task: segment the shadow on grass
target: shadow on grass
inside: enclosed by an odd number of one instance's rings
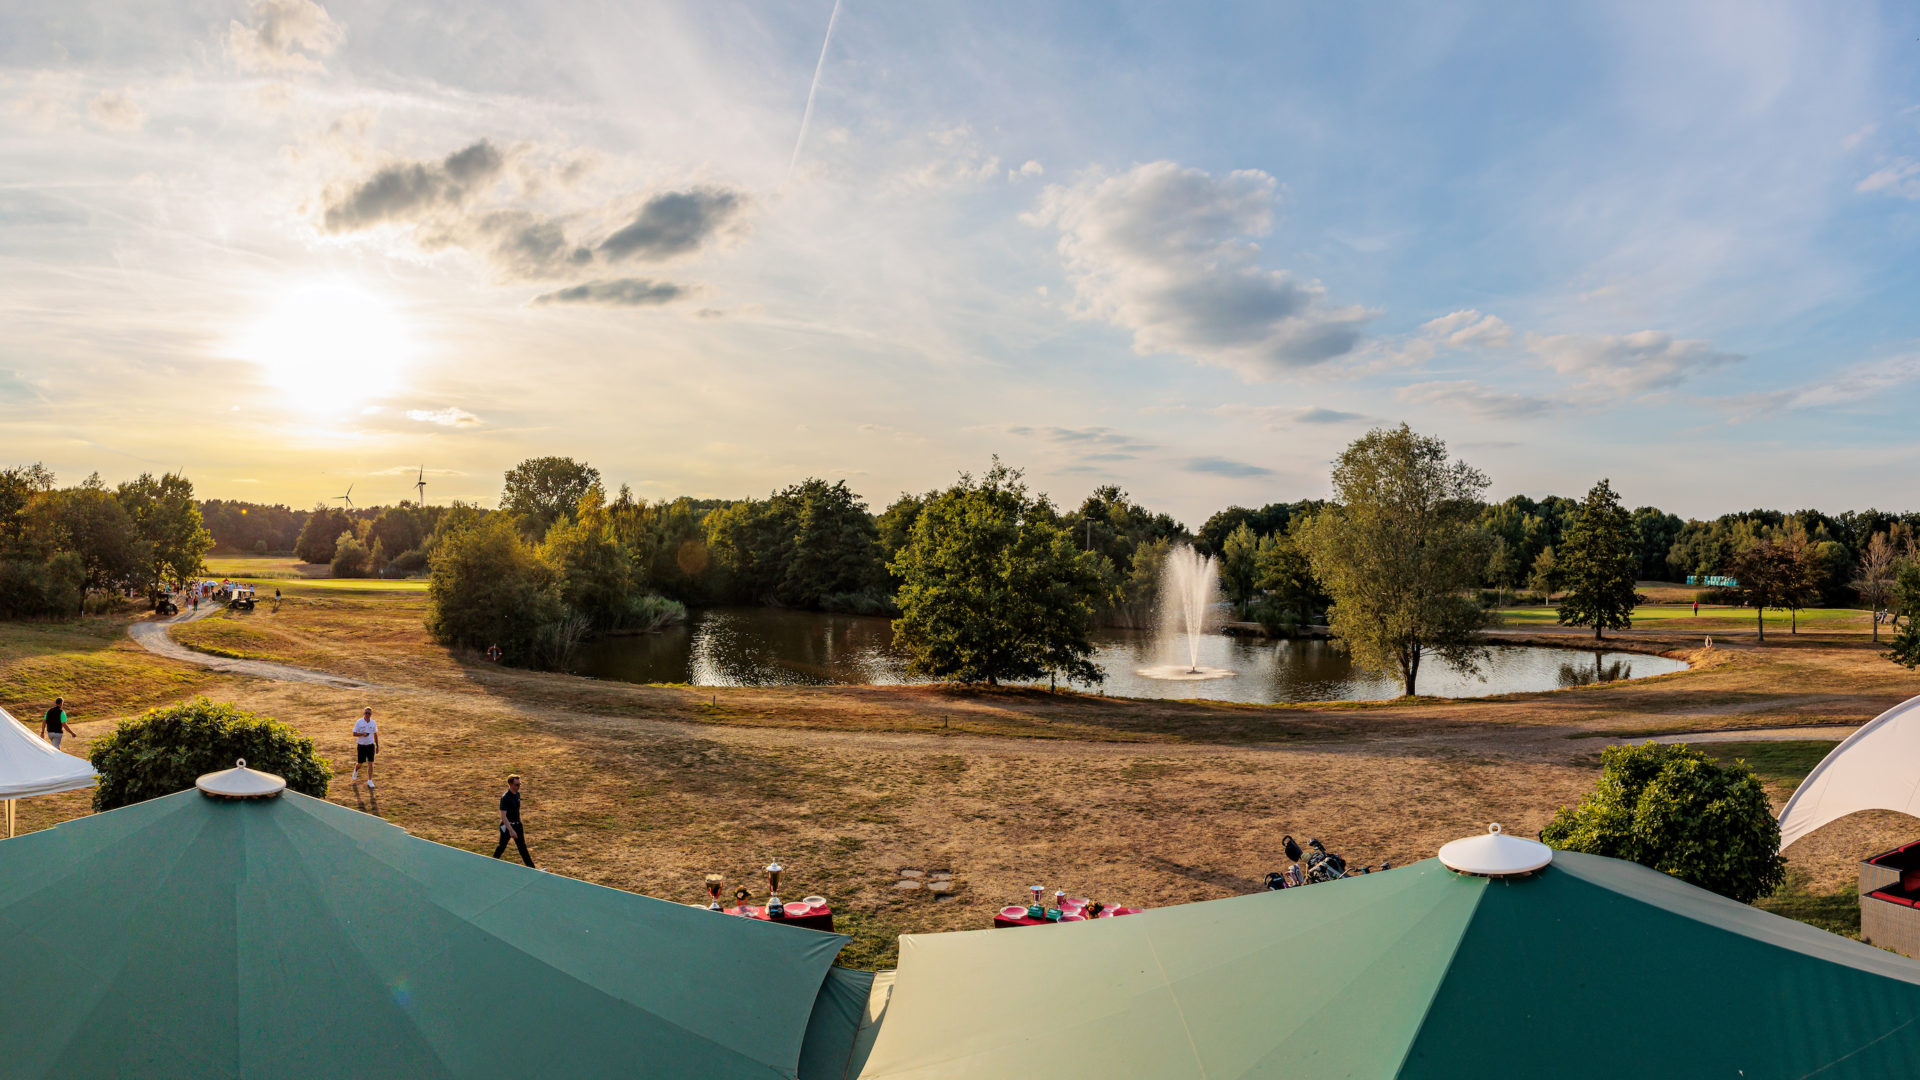
[[[1856,940],[1860,938],[1860,911],[1857,885],[1850,883],[1837,892],[1826,894],[1810,891],[1808,875],[1790,870],[1786,883],[1774,895],[1755,902],[1755,907]]]
[[[1761,779],[1778,783],[1788,792],[1792,792],[1805,777],[1839,742],[1828,740],[1783,740],[1697,744],[1696,748],[1724,766],[1743,760]]]

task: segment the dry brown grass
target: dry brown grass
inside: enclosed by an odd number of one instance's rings
[[[181,641],[349,675],[377,685],[367,692],[188,674],[115,638],[100,647],[150,673],[143,689],[101,699],[101,711],[131,712],[159,700],[153,688],[180,678],[172,697],[200,691],[297,725],[336,765],[333,801],[377,812],[427,839],[490,852],[494,801],[509,770],[526,776],[528,837],[543,866],[605,884],[693,902],[709,870],[765,890],[757,869],[776,857],[789,868],[787,895],[827,894],[856,940],[851,961],[888,963],[895,933],[988,926],[992,911],[1037,883],[1118,901],[1157,906],[1248,891],[1280,863],[1279,836],[1318,836],[1356,861],[1413,861],[1495,819],[1526,834],[1591,787],[1601,742],[1579,736],[1859,722],[1915,692],[1917,679],[1886,661],[1857,634],[1804,635],[1757,648],[1729,639],[1681,675],[1497,699],[1267,707],[1195,702],[1152,702],[1018,690],[971,692],[924,687],[722,688],[624,685],[499,668],[436,646],[423,634],[421,597],[292,593],[280,610],[208,619],[177,632]],[[1822,831],[1791,853],[1819,890],[1848,878],[1858,857],[1903,827],[1857,817]],[[364,703],[376,707],[384,727],[377,805],[344,780],[351,767],[350,721]],[[902,868],[954,871],[953,899],[893,887]],[[33,828],[86,811],[84,795],[25,803],[24,826]],[[10,638],[0,657],[0,687],[44,662],[31,643]],[[1613,644],[1656,652],[1694,648],[1699,640],[1647,631]],[[87,669],[77,669],[68,697],[88,700]],[[1565,642],[1549,629],[1529,636]]]

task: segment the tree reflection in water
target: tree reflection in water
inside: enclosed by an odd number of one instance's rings
[[[1605,661],[1604,654],[1594,653],[1593,664],[1561,663],[1558,670],[1558,685],[1564,687],[1581,686],[1627,679],[1631,677],[1632,666],[1630,660],[1620,659]]]

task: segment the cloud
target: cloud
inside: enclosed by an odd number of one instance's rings
[[[322,6],[309,0],[255,0],[251,7],[251,23],[231,21],[225,40],[226,53],[240,71],[269,73],[322,70],[321,58],[331,54],[344,38],[344,29],[333,20]]]
[[[446,427],[481,427],[482,421],[477,415],[455,407],[447,407],[439,410],[408,410],[405,415],[411,420]]]
[[[1213,456],[1202,456],[1189,459],[1181,466],[1187,472],[1215,475],[1231,478],[1246,478],[1273,475],[1273,470],[1265,467]]]
[[[1824,376],[1817,381],[1778,391],[1733,395],[1721,400],[1736,422],[1777,412],[1851,404],[1875,399],[1896,388],[1920,380],[1920,354],[1908,354],[1854,364]]]
[[[1116,452],[1135,453],[1157,450],[1160,446],[1102,427],[1070,428],[1054,426],[1036,428],[1025,426],[1016,426],[1005,429],[1008,433],[1024,437],[1038,438],[1059,445]]]
[[[638,278],[621,278],[589,282],[539,295],[532,300],[533,305],[563,304],[592,304],[633,307],[664,305],[682,297],[690,291],[681,285]]]
[[[111,130],[134,131],[142,127],[148,116],[134,99],[130,90],[123,89],[118,91],[104,90],[93,97],[89,104],[89,113],[96,123]]]
[[[648,261],[658,261],[694,251],[710,238],[738,212],[744,200],[739,193],[719,188],[700,188],[692,190],[659,194],[648,199],[632,222],[604,239],[596,249],[610,260],[633,258]]]
[[[1215,407],[1208,411],[1220,416],[1243,417],[1252,419],[1268,430],[1280,431],[1297,424],[1323,425],[1363,421],[1368,418],[1363,414],[1318,407],[1253,406],[1228,404]]]
[[[1674,387],[1694,375],[1740,362],[1745,357],[1715,349],[1707,340],[1675,339],[1663,332],[1643,331],[1625,335],[1527,335],[1526,348],[1561,374],[1575,376],[1585,385],[1625,392],[1639,392]]]
[[[1878,123],[1868,123],[1846,136],[1840,144],[1843,151],[1852,151],[1878,131]]]
[[[1259,266],[1259,246],[1251,239],[1271,232],[1277,183],[1264,171],[1242,170],[1218,177],[1168,161],[1139,165],[1119,176],[1095,175],[1073,186],[1048,186],[1028,221],[1060,230],[1059,249],[1076,292],[1077,314],[1106,320],[1131,332],[1136,354],[1177,353],[1240,371],[1245,377],[1257,379],[1331,360],[1354,350],[1369,312],[1358,306],[1333,307],[1320,284]]]
[[[350,232],[389,221],[408,220],[432,209],[460,206],[500,174],[506,163],[505,156],[484,138],[435,162],[401,162],[382,167],[366,180],[337,193],[324,208],[323,225],[327,232]]]
[[[1920,200],[1920,163],[1906,158],[1901,158],[1865,177],[1856,186],[1856,192],[1864,193],[1878,191],[1908,199]]]
[[[1433,319],[1422,325],[1421,329],[1431,337],[1452,347],[1459,348],[1481,347],[1496,348],[1507,346],[1511,341],[1511,329],[1502,319],[1490,314],[1484,315],[1476,310],[1466,309]]]
[[[1432,405],[1464,412],[1485,419],[1516,420],[1536,417],[1561,407],[1562,403],[1549,397],[1494,390],[1470,380],[1424,382],[1403,387],[1395,393],[1399,400],[1407,403]]]

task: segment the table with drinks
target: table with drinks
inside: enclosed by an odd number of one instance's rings
[[[1032,902],[1027,905],[1009,905],[999,910],[993,921],[994,928],[1005,928],[1075,922],[1137,914],[1144,909],[1102,903],[1085,898],[1067,896],[1064,891],[1055,891],[1053,906],[1044,905],[1043,887],[1030,887]]]

